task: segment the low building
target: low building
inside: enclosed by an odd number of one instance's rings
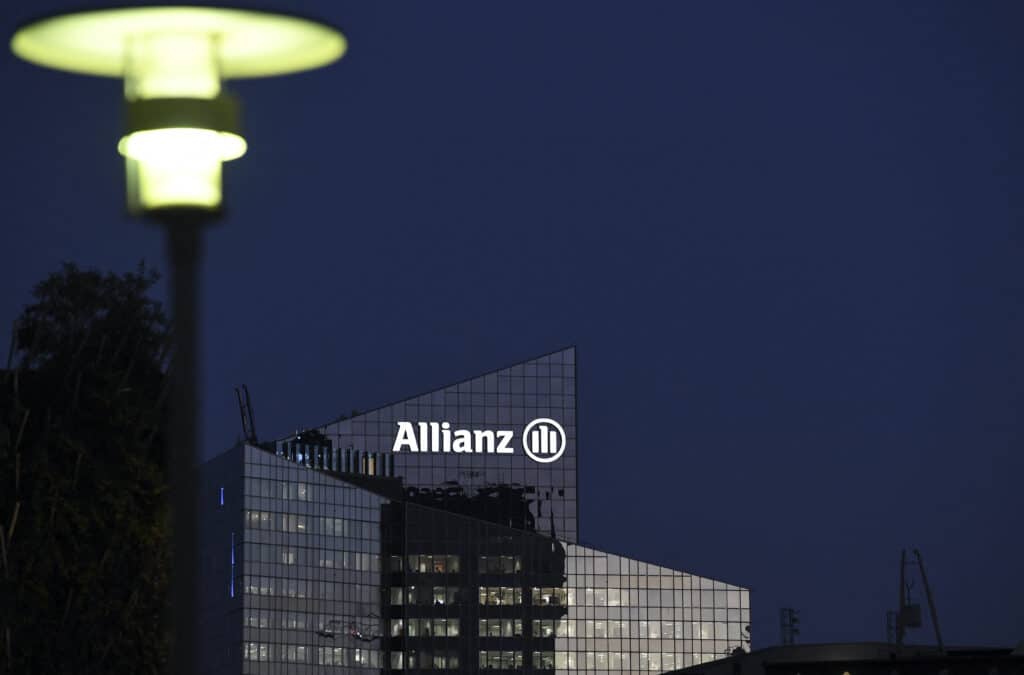
[[[949,648],[943,651],[931,646],[898,645],[885,643],[862,642],[856,643],[814,644],[777,646],[749,652],[739,652],[727,658],[677,670],[679,675],[1024,675],[1024,642],[1019,648]]]

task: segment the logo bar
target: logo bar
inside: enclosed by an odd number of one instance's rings
[[[515,449],[512,444],[515,434],[510,430],[480,430],[452,429],[450,422],[417,422],[399,421],[397,434],[392,449],[395,454],[404,450],[415,453],[496,454],[515,454]],[[540,463],[550,463],[560,458],[565,451],[566,439],[564,430],[558,422],[549,418],[537,418],[526,425],[523,431],[522,444],[524,453],[533,460]]]
[[[559,423],[549,418],[538,418],[529,423],[524,429],[523,438],[523,449],[527,456],[539,463],[551,463],[560,458],[565,451],[566,439],[564,430]]]

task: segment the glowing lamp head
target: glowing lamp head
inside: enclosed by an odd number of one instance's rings
[[[192,206],[212,210],[219,208],[222,202],[221,175],[221,162],[239,158],[246,152],[246,142],[242,137],[233,133],[193,127],[172,127],[137,131],[122,137],[117,149],[126,159],[129,201],[130,207],[143,210]]]
[[[27,61],[67,71],[124,78],[127,129],[117,146],[126,163],[129,208],[134,211],[152,212],[170,208],[197,208],[216,212],[222,205],[222,163],[243,156],[247,145],[239,130],[238,107],[233,98],[222,91],[222,80],[285,74],[324,66],[341,57],[347,47],[343,35],[329,26],[298,17],[245,10],[204,7],[141,7],[89,11],[46,18],[21,28],[10,42],[13,52]]]

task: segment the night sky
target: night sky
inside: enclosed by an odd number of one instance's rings
[[[278,4],[342,26],[351,51],[331,68],[297,76],[229,84],[243,98],[249,154],[225,168],[230,215],[208,235],[203,287],[204,456],[231,446],[241,432],[233,386],[250,385],[260,436],[273,438],[573,344],[579,352],[581,535],[591,545],[752,587],[754,646],[777,643],[780,606],[802,610],[803,642],[884,639],[884,612],[897,604],[899,549],[918,546],[925,558],[947,644],[1013,644],[1024,637],[1023,441],[1024,437],[1024,250],[1022,184],[1024,169],[1024,2],[1007,2],[339,3]],[[143,259],[164,269],[162,233],[124,216],[120,82],[50,72],[18,61],[8,51],[0,60],[3,132],[0,325],[9,326],[38,281],[65,261],[126,272]],[[81,7],[79,3],[14,0],[0,8],[2,34],[43,13]],[[930,631],[916,631],[910,641],[932,641]]]

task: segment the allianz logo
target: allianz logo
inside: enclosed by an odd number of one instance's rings
[[[397,434],[392,449],[393,454],[405,450],[414,453],[499,454],[515,454],[515,431],[509,430],[473,429],[452,429],[450,422],[417,422],[399,421]],[[540,463],[550,463],[559,459],[565,451],[566,437],[563,427],[555,420],[548,418],[536,418],[524,427],[521,443],[524,453],[533,460]]]

